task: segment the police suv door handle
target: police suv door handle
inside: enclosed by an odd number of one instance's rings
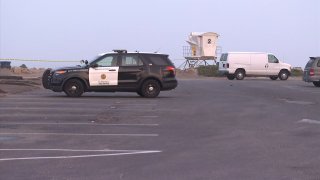
[[[117,71],[115,69],[111,69],[108,71]]]
[[[268,68],[268,64],[267,65],[266,63],[265,68]]]

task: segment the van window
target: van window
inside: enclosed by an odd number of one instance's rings
[[[269,54],[268,57],[268,62],[271,63],[279,63],[279,60],[273,55]]]
[[[228,57],[228,56],[227,52],[226,54],[222,54],[220,58],[220,61],[227,61]]]

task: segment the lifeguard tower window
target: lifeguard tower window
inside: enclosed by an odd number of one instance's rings
[[[147,57],[150,61],[151,63],[152,61],[152,64],[163,66],[173,65],[171,63],[166,56],[156,56],[152,55],[154,56],[147,56]]]
[[[220,61],[227,61],[228,55],[229,54],[222,54],[220,58]]]

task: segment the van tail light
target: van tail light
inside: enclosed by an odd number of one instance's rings
[[[314,76],[315,75],[314,70],[312,67],[309,72],[310,77],[311,76]]]

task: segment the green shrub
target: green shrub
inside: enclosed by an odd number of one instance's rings
[[[292,69],[291,71],[291,75],[294,76],[303,76],[303,71],[298,69]]]
[[[218,76],[218,66],[214,65],[210,65],[206,66],[199,66],[197,69],[198,75],[203,76],[210,77],[214,77]]]

